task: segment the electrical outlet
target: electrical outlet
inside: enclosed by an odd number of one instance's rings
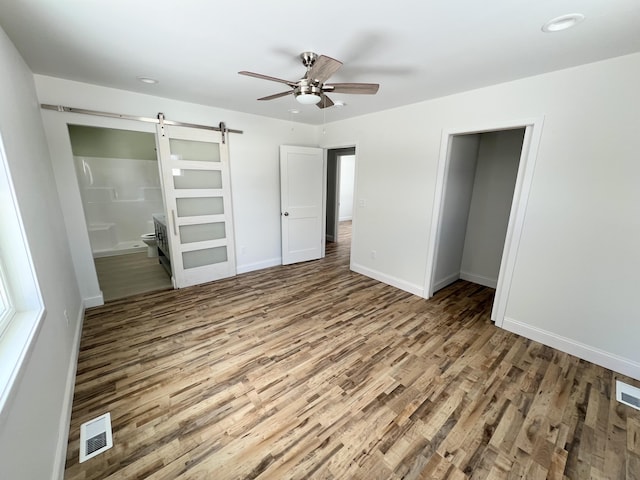
[[[377,255],[377,254],[376,250],[371,250],[371,255],[370,253],[371,259],[376,259]]]
[[[245,255],[247,250],[246,246],[241,246],[240,249],[240,253],[241,255]]]

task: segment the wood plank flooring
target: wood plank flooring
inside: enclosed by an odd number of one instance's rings
[[[137,296],[87,311],[80,352],[65,479],[544,479],[640,479],[640,412],[615,402],[614,378],[639,386],[636,381],[494,327],[488,318],[494,291],[464,281],[457,282],[428,301],[348,271],[348,241],[328,245],[328,257],[319,261],[268,269],[201,286]],[[79,425],[109,410],[113,418],[114,448],[82,464],[78,464]]]
[[[146,252],[94,258],[99,283],[105,302],[147,292],[169,289],[173,288],[170,278],[163,266],[159,263],[157,258],[148,258]]]

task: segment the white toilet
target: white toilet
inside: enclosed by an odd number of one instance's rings
[[[142,234],[141,239],[147,246],[147,257],[158,257],[157,244],[155,233]]]

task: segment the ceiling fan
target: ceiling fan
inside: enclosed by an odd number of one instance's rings
[[[296,82],[247,71],[240,71],[239,74],[286,84],[292,89],[290,90],[260,98],[257,100],[271,100],[293,94],[298,102],[302,104],[315,104],[321,109],[335,105],[334,103],[325,93],[364,94],[376,94],[379,88],[379,84],[365,83],[324,83],[342,66],[342,62],[324,55],[318,55],[312,52],[303,52],[299,56],[307,70],[303,78]]]

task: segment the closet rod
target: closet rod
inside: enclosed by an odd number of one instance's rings
[[[64,106],[47,104],[41,104],[42,109],[52,110],[60,112],[65,112],[82,114],[115,118],[138,121],[159,124],[160,120],[157,118],[146,117],[97,111]],[[217,131],[221,131],[221,127],[195,124],[174,121],[164,119],[163,121],[164,125],[180,126],[203,129]],[[225,132],[242,134],[243,130],[238,130],[225,128]]]

